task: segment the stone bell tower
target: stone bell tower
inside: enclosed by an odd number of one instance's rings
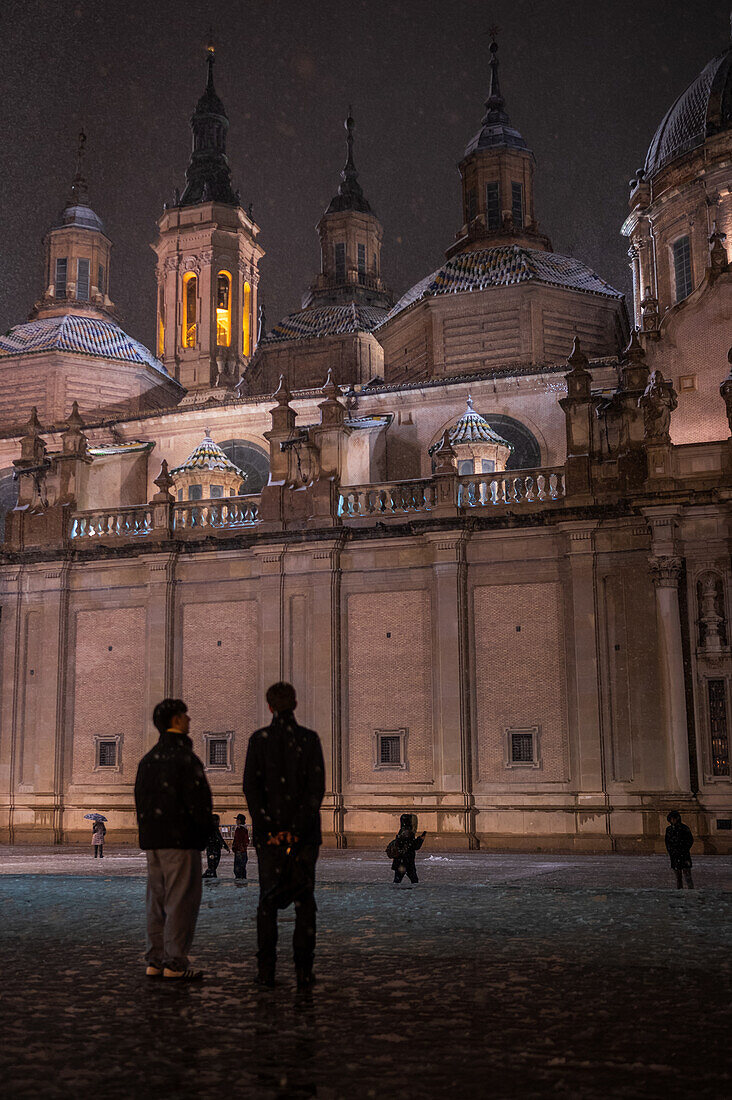
[[[182,196],[177,191],[172,205],[166,204],[158,224],[159,234],[153,248],[157,256],[157,354],[173,377],[189,391],[235,387],[255,349],[257,306],[258,262],[265,253],[256,240],[260,230],[242,204],[239,192],[232,189],[231,171],[226,152],[227,114],[213,84],[214,48],[207,48],[207,84],[191,118],[193,145]]]

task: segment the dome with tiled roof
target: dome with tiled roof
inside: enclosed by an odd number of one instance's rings
[[[128,335],[114,321],[70,313],[56,316],[46,317],[16,326],[0,337],[0,358],[33,355],[51,351],[67,352],[145,365],[165,376],[170,377],[164,365],[143,345]]]
[[[170,471],[172,476],[200,471],[211,471],[224,472],[235,476],[241,481],[246,478],[246,474],[230,460],[222,449],[213,441],[207,430],[201,443],[195,448],[184,462]]]
[[[467,397],[467,410],[448,431],[449,442],[453,447],[465,444],[490,444],[507,448],[510,453],[514,450],[513,445],[504,439],[494,430],[486,419],[474,409],[472,395]],[[431,455],[440,444],[440,440],[428,450]]]
[[[516,244],[467,252],[454,256],[440,268],[413,286],[396,304],[388,315],[390,319],[420,300],[434,296],[481,290],[492,287],[511,286],[531,281],[621,300],[624,295],[602,279],[581,261],[552,252],[530,249]]]
[[[289,315],[275,325],[260,341],[260,346],[284,341],[305,339],[372,331],[386,319],[388,312],[385,308],[363,305],[353,302],[341,305],[314,306]]]
[[[701,146],[707,138],[732,126],[732,44],[727,50],[710,61],[673,104],[659,126],[649,146],[645,164],[645,174],[648,178],[677,159]]]

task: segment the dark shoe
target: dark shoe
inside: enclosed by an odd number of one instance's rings
[[[275,973],[274,968],[259,968],[255,981],[258,986],[269,989],[274,989],[275,985]]]
[[[297,987],[298,992],[304,992],[310,990],[316,982],[316,979],[311,969],[300,969],[299,967],[296,971]]]
[[[194,970],[189,968],[179,971],[165,967],[163,973],[164,980],[175,980],[187,982],[202,980],[203,976],[203,971],[199,970]]]

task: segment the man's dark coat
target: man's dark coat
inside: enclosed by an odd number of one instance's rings
[[[681,821],[675,825],[669,824],[665,833],[665,843],[670,859],[672,869],[677,870],[690,869],[692,865],[690,851],[694,842],[692,833],[688,826]]]
[[[162,849],[167,848],[204,850],[212,829],[212,796],[202,763],[192,750],[192,741],[187,735],[170,731],[161,734],[159,741],[139,762],[135,787],[135,799],[141,849]]]
[[[270,726],[257,730],[250,738],[244,771],[243,788],[252,822],[254,843],[258,845],[265,845],[269,836],[286,831],[293,833],[302,845],[321,845],[320,807],[325,793],[325,779],[322,749],[317,733],[299,725],[290,711],[273,716]]]

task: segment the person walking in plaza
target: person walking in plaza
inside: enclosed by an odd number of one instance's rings
[[[232,850],[234,854],[234,874],[236,879],[246,881],[247,877],[247,872],[249,837],[249,833],[246,823],[245,815],[238,814],[236,820],[236,825],[232,845]]]
[[[683,889],[683,882],[685,882],[688,889],[694,889],[693,881],[691,872],[692,862],[690,854],[694,839],[690,829],[682,820],[678,811],[671,811],[667,816],[668,826],[665,833],[665,844],[670,858],[671,866],[676,876],[676,884],[678,889]]]
[[[399,884],[406,874],[412,884],[417,884],[419,880],[416,869],[415,854],[422,846],[426,835],[424,830],[419,836],[415,835],[413,815],[409,813],[403,813],[400,818],[400,829],[396,836],[387,848],[387,854],[392,855],[392,869],[394,873],[393,884]]]
[[[135,796],[140,846],[147,856],[147,977],[187,981],[201,979],[202,972],[189,967],[189,952],[193,940],[202,893],[201,852],[206,845],[212,829],[212,797],[202,763],[193,751],[186,704],[180,699],[165,699],[155,707],[152,720],[160,735],[159,740],[139,763],[135,785]]]
[[[203,876],[205,878],[217,878],[217,870],[221,857],[221,850],[223,846],[229,852],[230,850],[220,831],[220,816],[215,813],[212,817],[212,827],[206,844],[207,864],[207,869]]]
[[[257,913],[257,983],[272,988],[275,978],[277,933],[277,910],[295,904],[293,948],[298,990],[308,990],[314,982],[313,967],[316,937],[315,868],[321,841],[320,808],[325,792],[325,771],[321,745],[317,733],[298,724],[294,716],[297,701],[295,690],[289,683],[279,682],[267,689],[266,700],[273,716],[270,726],[255,731],[249,741],[243,780],[243,788],[252,822],[254,842],[258,860],[260,891]]]
[[[103,858],[103,849],[106,832],[106,828],[101,819],[93,822],[92,833],[92,844],[94,852],[94,858]]]

